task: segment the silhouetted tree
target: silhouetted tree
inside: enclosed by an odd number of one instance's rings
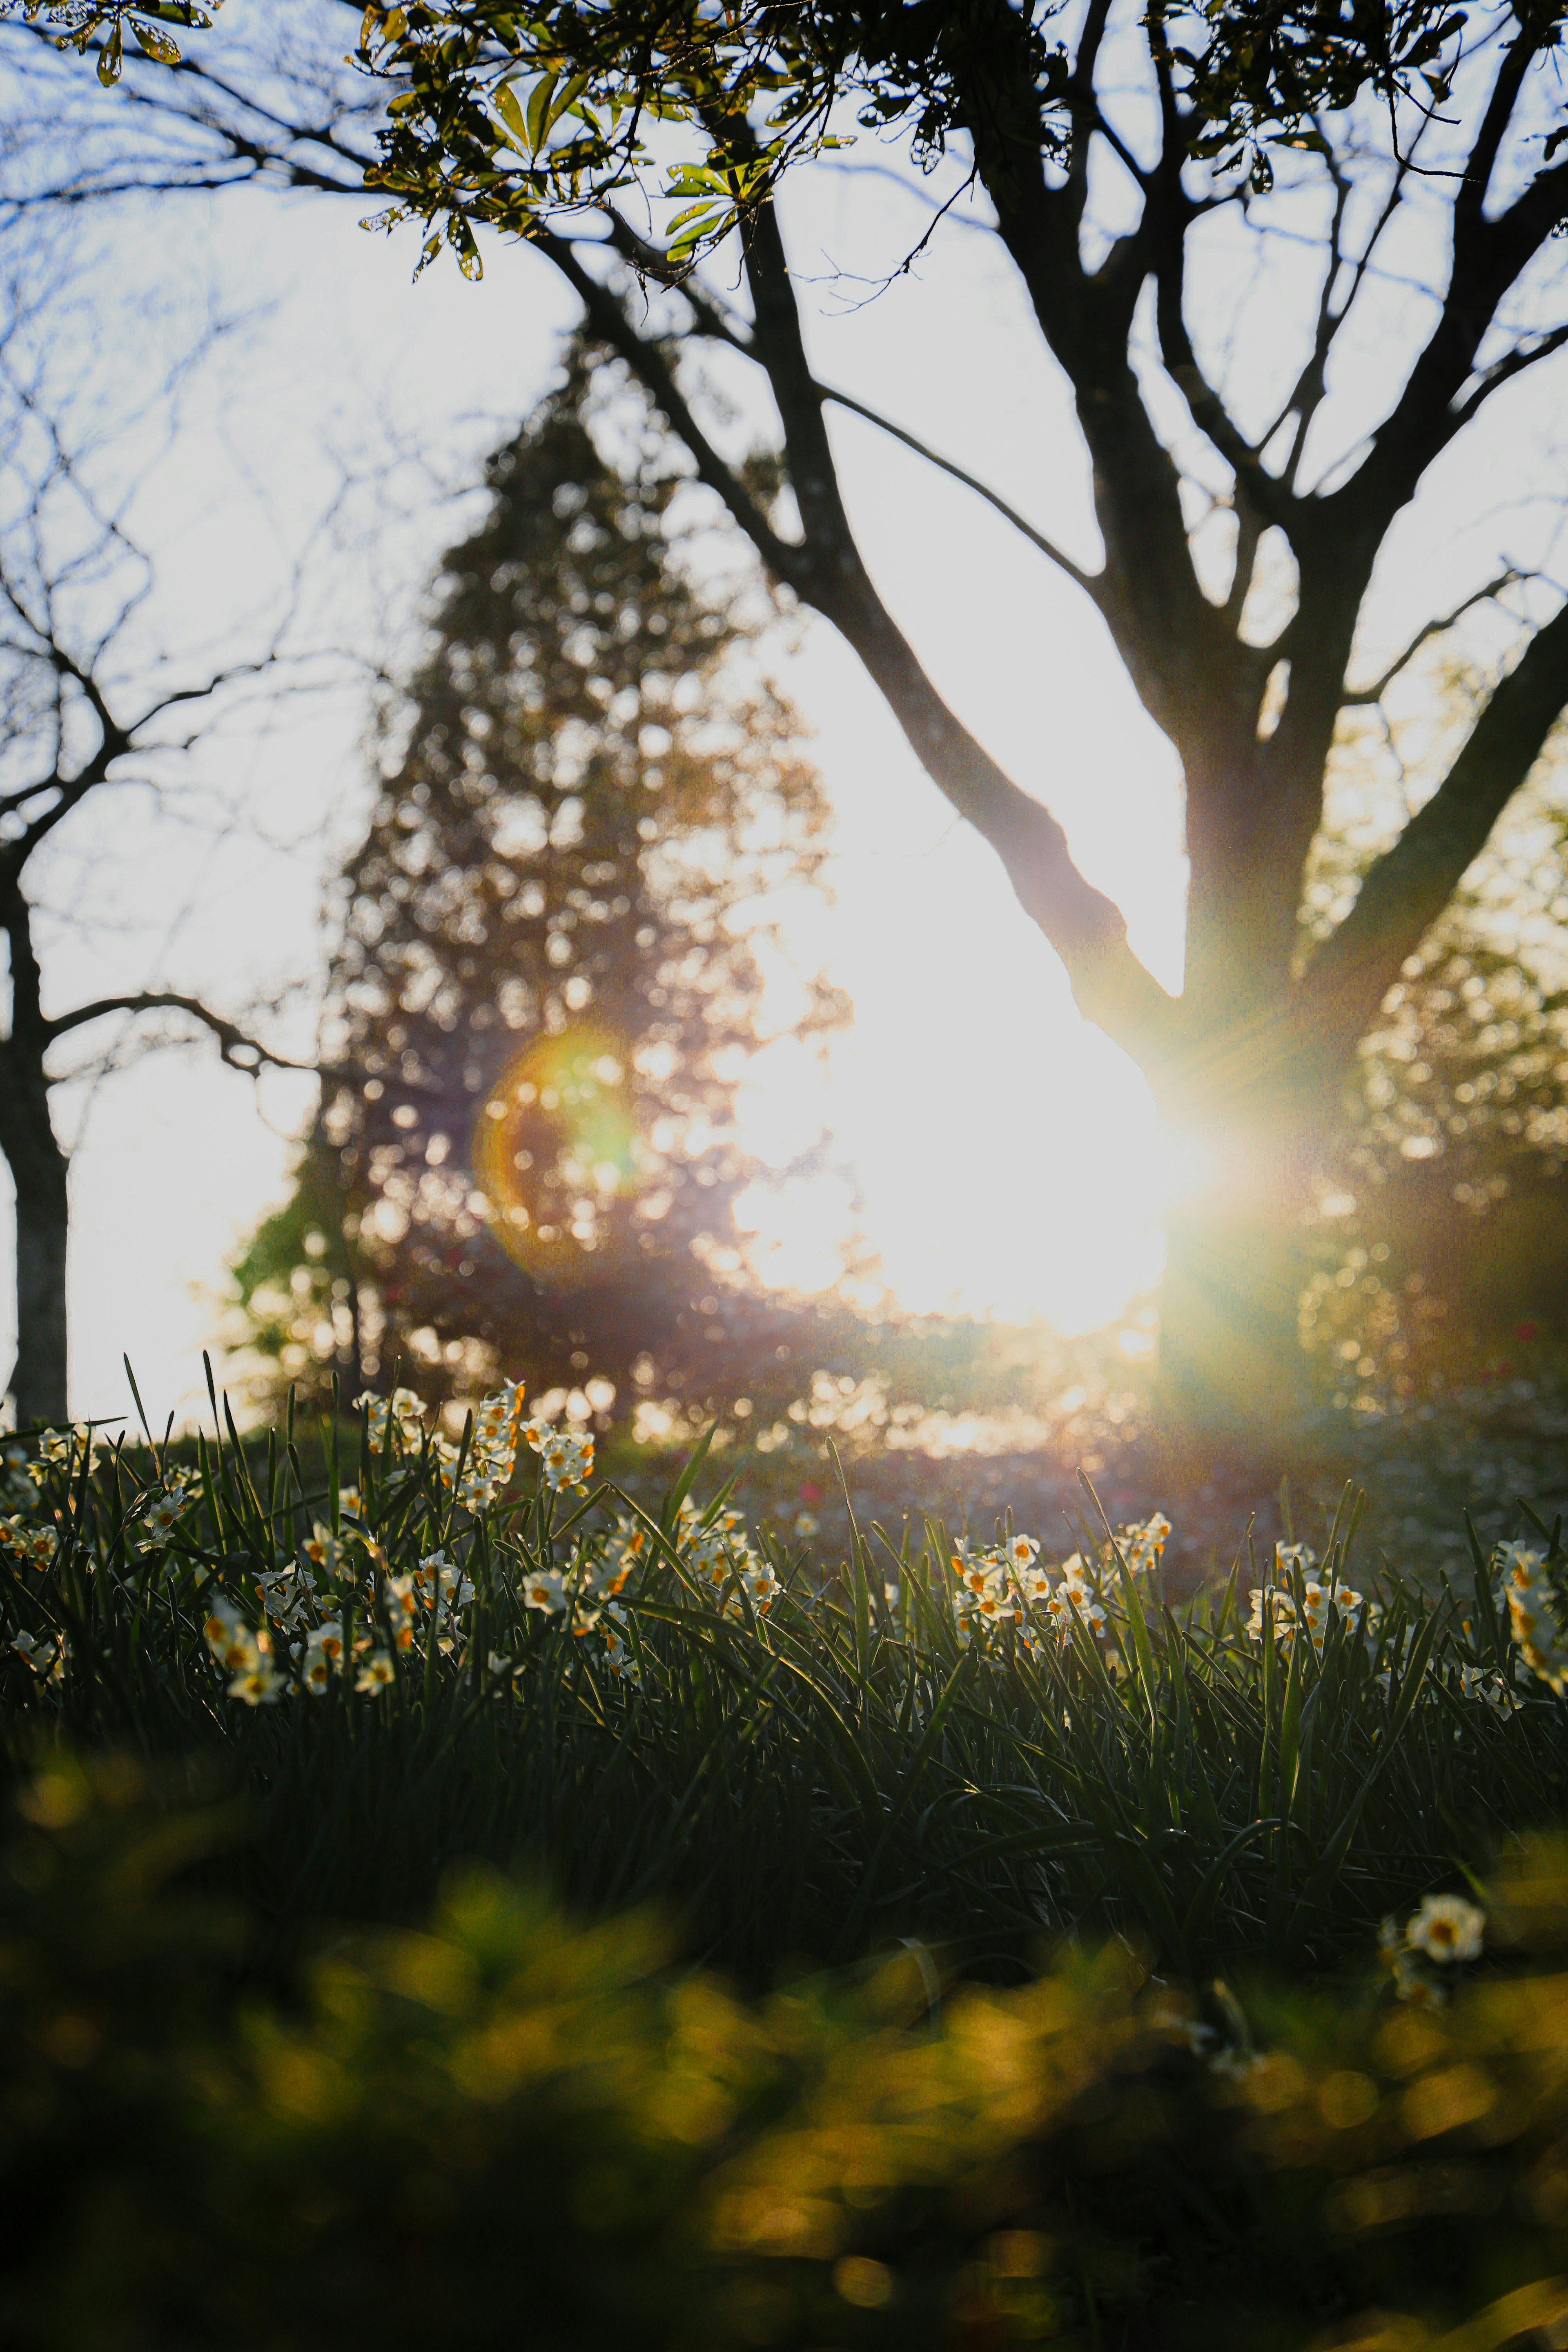
[[[62,938],[107,929],[106,915],[79,898],[50,904],[49,859],[81,840],[111,795],[177,803],[192,755],[222,721],[237,688],[284,683],[285,667],[275,642],[257,657],[207,668],[172,639],[150,643],[143,613],[155,569],[133,537],[115,476],[116,402],[126,397],[125,366],[83,346],[79,319],[60,312],[60,282],[48,253],[16,257],[0,294],[0,928],[7,950],[8,1004],[0,1040],[0,1150],[15,1184],[17,1355],[9,1382],[20,1423],[62,1421],[68,1411],[68,1156],[50,1111],[55,1087],[84,1072],[67,1045],[110,1016],[157,1016],[141,1031],[146,1045],[211,1035],[230,1066],[300,1068],[189,992],[132,985],[83,1001],[61,1003],[57,968]],[[169,384],[138,387],[134,426],[124,437],[124,473],[146,476],[151,435],[183,371]],[[188,791],[181,814],[190,822],[200,792]]]
[[[743,1282],[734,1195],[757,1174],[733,1131],[733,1093],[771,1019],[805,1039],[842,1016],[837,993],[784,964],[776,928],[782,899],[820,896],[828,808],[792,716],[758,668],[757,635],[772,613],[695,587],[671,535],[684,474],[637,389],[574,347],[562,385],[489,464],[486,519],[441,562],[426,654],[384,727],[384,777],[366,838],[343,877],[343,928],[330,982],[330,1062],[354,1074],[329,1086],[295,1199],[259,1233],[236,1269],[258,1339],[296,1379],[335,1366],[354,1380],[494,1367],[571,1384],[591,1370],[615,1383],[624,1411],[639,1385],[688,1395],[749,1386],[787,1339],[792,1312]]]

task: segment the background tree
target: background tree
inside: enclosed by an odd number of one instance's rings
[[[1568,339],[1552,239],[1568,210],[1559,53],[1563,8],[1537,0],[1446,8],[1414,0],[1347,12],[1325,0],[1148,8],[1138,22],[1100,0],[1067,10],[997,0],[891,10],[828,0],[795,6],[552,5],[521,19],[498,0],[433,0],[363,19],[357,68],[333,82],[323,48],[282,58],[195,43],[181,72],[138,59],[134,131],[112,128],[84,79],[42,101],[51,143],[17,159],[21,198],[268,177],[359,198],[371,186],[476,275],[483,224],[525,233],[574,288],[593,331],[626,359],[774,580],[831,622],[860,656],[931,779],[998,853],[1024,907],[1062,958],[1081,1008],[1139,1062],[1172,1125],[1204,1140],[1215,1174],[1172,1216],[1161,1347],[1169,1397],[1188,1423],[1226,1431],[1289,1393],[1301,1272],[1298,1228],[1363,1036],[1534,762],[1568,695],[1568,608],[1549,586],[1521,602],[1517,656],[1429,796],[1368,873],[1344,918],[1301,966],[1297,919],[1343,716],[1380,698],[1410,656],[1378,657],[1374,576],[1399,520],[1461,436],[1484,434],[1500,393],[1553,361]],[[1189,872],[1184,988],[1173,997],[1131,953],[1119,908],[1076,866],[1060,824],[1005,773],[942,695],[881,595],[850,524],[830,411],[864,417],[988,498],[1091,603],[1184,774]],[[1092,480],[1101,559],[1080,563],[966,467],[816,377],[776,195],[826,137],[903,136],[952,206],[990,226],[1071,390]],[[772,506],[730,459],[683,353],[708,348],[753,365],[775,408],[789,504]],[[1237,336],[1251,364],[1228,381],[1215,291],[1247,248],[1265,263],[1287,237],[1316,247],[1317,279],[1289,335]],[[109,78],[124,9],[116,3],[73,17]],[[1376,392],[1348,355],[1374,309],[1383,331]],[[61,175],[61,109],[78,139]],[[31,71],[53,70],[36,30]],[[265,49],[276,6],[247,36]],[[1453,618],[1432,611],[1417,645]]]
[[[674,506],[685,486],[666,436],[623,370],[574,346],[563,383],[490,461],[486,520],[442,559],[426,656],[384,727],[383,782],[365,840],[342,876],[343,928],[329,985],[330,1060],[355,1074],[329,1086],[295,1198],[258,1234],[236,1268],[258,1334],[293,1379],[335,1363],[354,1381],[464,1370],[577,1385],[589,1369],[614,1383],[624,1412],[638,1390],[689,1396],[777,1379],[799,1318],[743,1283],[735,1193],[759,1174],[733,1129],[734,1089],[772,1024],[804,1042],[843,1017],[833,990],[784,966],[777,916],[821,895],[828,809],[791,712],[763,679],[755,656],[769,607],[699,592],[682,563]]]
[[[233,718],[237,697],[278,689],[286,665],[276,641],[245,662],[212,668],[150,638],[145,615],[154,568],[133,535],[132,504],[142,494],[159,432],[168,433],[174,389],[200,355],[192,349],[173,379],[134,387],[123,361],[114,360],[112,394],[105,382],[106,352],[90,350],[64,303],[56,256],[39,251],[13,269],[0,294],[0,919],[8,952],[8,1003],[0,1045],[0,1147],[15,1184],[17,1356],[10,1384],[20,1422],[61,1421],[68,1411],[68,1158],[50,1109],[57,1087],[89,1067],[65,1046],[110,1017],[159,1016],[143,1044],[211,1036],[231,1067],[298,1067],[193,993],[133,985],[61,1004],[57,968],[72,940],[107,937],[114,921],[60,879],[60,863],[109,806],[138,795],[182,829],[227,821],[196,756]]]
[[[1355,1082],[1346,1094],[1346,1127],[1323,1171],[1322,1263],[1305,1301],[1310,1345],[1338,1358],[1346,1377],[1384,1378],[1408,1391],[1422,1373],[1455,1371],[1483,1345],[1516,1352],[1521,1339],[1568,1337],[1568,908],[1563,851],[1568,836],[1568,771],[1561,732],[1442,915],[1408,959],[1360,1048]],[[1410,780],[1404,755],[1409,738],[1465,731],[1486,688],[1459,671],[1433,680],[1412,702],[1409,725],[1343,742],[1329,801],[1332,830],[1321,840],[1308,892],[1309,929],[1331,929],[1365,868],[1399,828]]]

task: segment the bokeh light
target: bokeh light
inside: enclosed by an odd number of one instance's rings
[[[491,1229],[510,1255],[535,1279],[557,1288],[604,1279],[630,1243],[630,1212],[639,1182],[627,1052],[622,1042],[605,1027],[584,1024],[537,1038],[509,1065],[482,1104],[476,1129],[474,1164],[491,1210]]]

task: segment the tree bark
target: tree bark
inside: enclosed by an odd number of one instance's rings
[[[17,1356],[12,1382],[18,1424],[65,1421],[68,1413],[67,1256],[68,1228],[68,1160],[54,1133],[48,1109],[48,1085],[40,1062],[36,1071],[17,1073],[13,1045],[0,1062],[0,1143],[12,1171],[16,1193]]]
[[[1162,1427],[1173,1445],[1197,1454],[1250,1453],[1273,1441],[1304,1401],[1306,1364],[1300,1343],[1300,1301],[1309,1274],[1302,1216],[1332,1124],[1336,1102],[1279,1073],[1247,1106],[1232,1103],[1224,1115],[1193,1124],[1170,1122],[1177,1174],[1187,1145],[1192,1152],[1191,1181],[1166,1213],[1167,1266],[1162,1295],[1158,1391]]]

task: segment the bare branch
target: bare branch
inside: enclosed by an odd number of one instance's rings
[[[1300,991],[1322,1054],[1348,1058],[1408,955],[1441,911],[1514,793],[1523,783],[1568,701],[1568,605],[1566,602],[1551,622],[1539,630],[1510,673],[1500,682],[1443,783],[1365,877],[1354,906],[1310,965]]]
[[[192,996],[169,992],[142,992],[99,999],[43,1024],[47,1044],[115,1012],[133,1015],[159,1010],[180,1011],[198,1022],[217,1038],[222,1060],[230,1066],[254,1073],[262,1066],[304,1074],[318,1075],[318,1065],[291,1060],[272,1051]]]
[[[1521,344],[1484,373],[1472,392],[1455,406],[1456,430],[1468,423],[1492,394],[1522,373],[1568,345],[1568,323],[1546,331],[1528,345]]]
[[[1099,576],[1087,572],[987,485],[952,460],[936,452],[906,429],[842,391],[818,383],[814,386],[820,397],[865,420],[978,495],[1098,604]]]
[[[1343,707],[1350,708],[1380,704],[1391,685],[1426,644],[1446,634],[1471,609],[1500,595],[1508,587],[1518,583],[1523,576],[1511,567],[1471,593],[1447,613],[1428,622],[1372,685],[1361,689],[1347,690],[1342,697]]]
[[[715,493],[779,579],[805,595],[804,550],[779,538],[736,473],[721,457],[698,424],[659,346],[638,334],[614,294],[585,269],[570,242],[542,231],[535,240],[577,292],[595,333],[626,360],[687,447],[700,480]]]

